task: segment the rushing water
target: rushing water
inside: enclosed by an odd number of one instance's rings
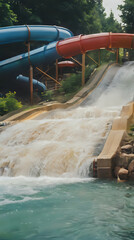
[[[129,184],[118,184],[115,182],[110,182],[94,180],[90,177],[89,168],[91,162],[100,152],[103,146],[114,117],[118,116],[122,106],[133,99],[134,80],[134,63],[132,62],[118,69],[111,69],[105,76],[102,83],[99,86],[79,107],[66,110],[59,110],[53,111],[48,114],[44,113],[35,119],[16,124],[5,129],[0,135],[0,240],[4,240],[15,239],[19,240],[26,239],[34,240],[49,239],[86,239],[97,240],[134,239],[133,222],[133,203],[134,197],[133,190],[134,186]],[[115,76],[113,77],[112,71],[115,71]]]

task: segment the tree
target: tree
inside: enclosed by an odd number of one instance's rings
[[[134,33],[134,1],[132,0],[124,0],[124,4],[123,5],[119,5],[119,9],[120,9],[122,13],[120,17],[121,17],[122,21],[124,24],[124,30],[129,33]]]
[[[17,18],[16,14],[12,11],[10,6],[9,1],[0,0],[0,26],[2,27],[10,25],[13,25],[16,21],[17,23]]]
[[[82,33],[84,34],[97,32],[101,31],[101,28],[100,17],[96,8],[96,0],[44,0],[28,0],[30,1],[24,0],[10,0],[10,5],[12,10],[17,16],[18,20],[18,24],[34,24],[57,25],[61,25],[61,26],[69,28],[74,34],[78,34]]]
[[[86,15],[86,22],[85,20],[86,28],[86,32],[84,33],[89,34],[98,33],[102,31],[102,27],[101,20],[98,13],[97,9],[95,7],[91,10],[90,10],[89,14]],[[87,21],[87,25],[86,23]]]
[[[91,13],[90,12],[94,6],[95,1],[93,0],[55,0],[38,0],[38,2],[34,0],[32,2],[32,13],[36,16],[40,16],[40,18],[42,22],[42,24],[55,25],[60,25],[68,28],[74,32],[74,34],[86,33],[87,31],[89,22],[87,20],[87,15]]]
[[[3,26],[7,25],[20,24],[35,24],[54,25],[58,25],[69,28],[75,35],[82,34],[90,34],[105,31],[112,31],[114,32],[121,31],[118,22],[114,18],[113,14],[111,13],[110,17],[106,18],[105,10],[102,3],[102,0],[44,0],[4,0],[0,0],[1,6],[1,11],[4,15],[1,15],[1,25]]]
[[[32,11],[32,8],[33,4],[31,0],[30,1],[22,0],[9,0],[10,4],[10,6],[12,10],[17,16],[17,24],[38,24],[42,23],[40,17],[34,15]]]
[[[117,23],[119,22],[114,18],[114,15],[112,11],[111,11],[110,15],[106,20],[106,26],[105,27],[107,32],[114,32],[114,33],[118,32],[122,32],[122,29],[121,24]]]

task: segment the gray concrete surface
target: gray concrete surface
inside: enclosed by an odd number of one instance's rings
[[[115,65],[110,66],[106,72],[104,72],[103,76],[102,74],[103,81],[101,81],[98,85],[85,99],[80,105],[80,106],[93,105],[102,94],[105,94],[105,91],[111,83],[115,75],[119,69],[120,67],[121,66],[117,64]]]

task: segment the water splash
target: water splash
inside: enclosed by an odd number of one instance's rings
[[[71,178],[78,177],[87,177],[89,173],[89,166],[95,155],[98,155],[104,143],[113,120],[119,113],[122,106],[131,100],[133,96],[134,79],[134,72],[133,68],[134,64],[133,62],[125,66],[121,67],[112,80],[110,85],[104,87],[104,91],[89,107],[88,100],[83,108],[80,106],[74,109],[64,110],[56,110],[44,115],[44,113],[34,120],[25,121],[9,127],[0,134],[0,174],[3,176],[19,176],[21,175],[33,177],[37,177],[42,176]],[[107,73],[102,84],[109,78],[109,73]],[[97,89],[103,86],[100,84]]]
[[[0,144],[0,153],[1,151],[0,159],[2,175],[7,176],[7,175],[14,176],[24,175],[27,176],[40,176],[44,175],[51,176],[59,176],[63,175],[76,176],[80,174],[87,175],[84,171],[83,164],[87,163],[88,167],[92,159],[95,145],[98,141],[105,139],[108,126],[107,123],[113,119],[113,115],[115,116],[116,112],[101,110],[95,107],[89,107],[87,108],[79,108],[68,111],[57,111],[45,119],[27,121],[20,123],[8,128],[1,133]]]
[[[134,86],[133,82],[134,76],[134,62],[128,62],[118,70],[118,71],[114,77],[113,80],[106,90],[105,88],[105,90],[98,100],[96,104],[101,107],[118,106],[122,106],[131,101],[134,99],[134,91],[133,93]]]

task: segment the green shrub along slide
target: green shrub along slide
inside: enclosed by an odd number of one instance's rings
[[[20,103],[15,97],[16,93],[17,92],[10,92],[6,94],[6,97],[1,97],[0,100],[0,116],[4,115],[5,114],[18,109],[22,107],[21,101]]]

